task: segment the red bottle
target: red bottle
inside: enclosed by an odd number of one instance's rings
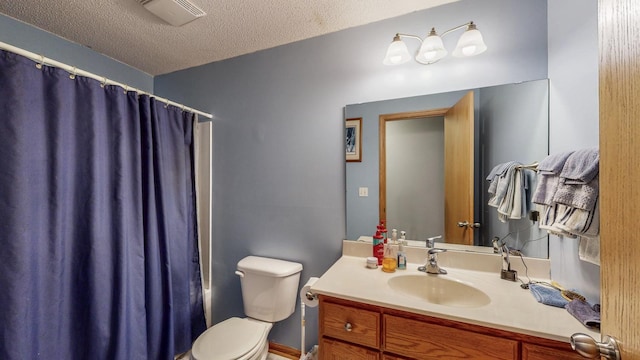
[[[382,265],[382,263],[384,255],[384,238],[381,233],[380,231],[377,231],[375,235],[373,237],[373,256],[377,258],[378,264],[378,265]]]

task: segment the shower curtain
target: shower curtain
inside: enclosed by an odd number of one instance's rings
[[[0,50],[0,359],[173,359],[174,355],[189,349],[192,342],[205,328],[196,237],[192,120],[193,115],[145,96],[87,78],[74,76],[58,68],[36,65],[32,60]]]

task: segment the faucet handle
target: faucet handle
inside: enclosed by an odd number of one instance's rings
[[[428,248],[433,248],[435,245],[435,240],[437,239],[441,239],[442,237],[442,235],[437,235],[439,236],[430,237],[425,240],[427,249]]]

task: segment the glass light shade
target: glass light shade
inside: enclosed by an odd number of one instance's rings
[[[446,56],[448,52],[444,47],[441,37],[436,34],[434,30],[423,42],[416,57],[416,61],[423,64],[431,64],[436,62]]]
[[[483,53],[487,48],[483,40],[481,33],[474,27],[476,26],[472,24],[463,34],[458,41],[456,48],[452,54],[453,56],[460,57],[468,57],[477,55]]]
[[[395,65],[402,64],[407,62],[412,58],[405,43],[396,35],[393,41],[389,46],[385,57],[383,61],[383,65]]]

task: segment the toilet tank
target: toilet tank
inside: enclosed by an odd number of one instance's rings
[[[241,286],[245,313],[248,317],[268,322],[275,322],[286,319],[294,312],[298,291],[300,273],[303,267],[298,263],[276,259],[254,256],[247,256],[238,262],[237,267],[241,277]]]

